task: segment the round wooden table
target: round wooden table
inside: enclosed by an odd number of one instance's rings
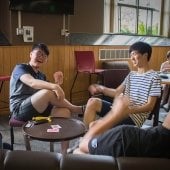
[[[71,140],[84,135],[86,131],[86,128],[83,122],[79,120],[75,119],[67,118],[53,117],[51,122],[44,123],[35,125],[32,121],[28,122],[25,125],[24,123],[23,129],[25,142],[26,150],[31,150],[30,141],[31,139],[37,140],[50,142],[50,151],[54,151],[53,144],[53,142],[59,142],[64,141]],[[32,126],[30,126],[30,123],[32,123]],[[29,123],[29,127],[28,125]]]

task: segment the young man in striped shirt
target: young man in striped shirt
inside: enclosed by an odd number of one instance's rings
[[[133,64],[137,69],[137,71],[131,71],[125,79],[122,84],[115,89],[108,88],[100,85],[91,85],[89,89],[92,94],[102,93],[107,96],[114,98],[114,102],[110,103],[102,100],[98,98],[91,98],[88,100],[86,108],[84,114],[84,122],[89,128],[88,132],[85,135],[80,142],[79,147],[80,150],[85,153],[88,152],[88,144],[91,139],[96,136],[102,134],[111,128],[117,125],[124,124],[135,125],[133,126],[141,127],[144,122],[148,117],[151,111],[152,111],[157,99],[161,94],[161,85],[159,76],[157,72],[150,69],[149,66],[149,62],[152,53],[152,49],[150,45],[146,43],[142,42],[137,42],[130,46],[129,52],[131,60]],[[102,118],[96,120],[96,115],[98,115]]]

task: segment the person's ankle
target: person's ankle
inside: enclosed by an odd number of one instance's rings
[[[85,108],[86,110],[86,105],[82,105],[81,108],[82,113],[78,114],[78,117],[83,117],[84,116]]]

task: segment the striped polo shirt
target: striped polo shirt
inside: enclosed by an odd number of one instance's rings
[[[146,103],[147,103],[149,96],[157,96],[157,97],[161,96],[161,81],[159,76],[157,72],[152,70],[148,71],[148,72],[141,74],[136,71],[131,71],[125,79],[122,84],[125,86],[125,90],[124,94],[129,96],[130,98],[130,103],[134,106],[140,106],[145,104]],[[147,119],[150,113],[151,112],[143,112],[145,113],[141,113],[133,114],[133,112],[130,116],[136,125],[136,126],[141,127],[146,119]]]

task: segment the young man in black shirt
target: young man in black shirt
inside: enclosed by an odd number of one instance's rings
[[[87,152],[81,152],[83,151],[79,148],[74,151],[75,154],[85,154],[104,155],[108,155],[116,157],[123,156],[147,157],[157,157],[170,158],[170,146],[169,148],[170,140],[170,112],[169,112],[165,119],[163,123],[155,127],[153,127],[145,129],[140,128],[130,125],[123,125],[117,126],[100,135],[93,138],[89,141],[87,149]]]

